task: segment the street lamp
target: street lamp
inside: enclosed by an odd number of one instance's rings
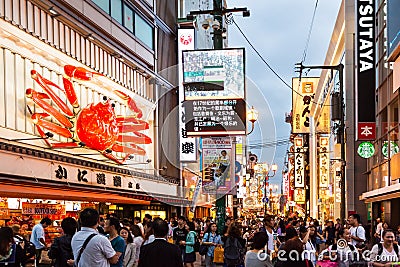
[[[267,182],[270,178],[274,177],[278,168],[279,167],[275,164],[267,165],[269,164],[257,164],[254,168],[255,170],[263,174],[264,176],[264,196],[263,200],[264,204],[264,215],[266,215],[267,205],[267,200],[266,202],[267,194]],[[270,196],[272,193],[272,188],[270,188]]]
[[[253,132],[254,128],[254,123],[257,121],[258,117],[258,111],[254,109],[253,105],[250,110],[247,113],[247,119],[252,123],[252,127],[250,132],[247,133],[247,135],[251,134]]]

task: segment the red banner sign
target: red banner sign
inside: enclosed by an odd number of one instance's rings
[[[49,204],[33,203],[29,203],[23,202],[22,205],[22,214],[27,215],[42,215],[46,216],[59,215],[65,215],[66,213],[65,206],[60,204]]]
[[[368,141],[375,140],[376,138],[376,126],[375,122],[359,122],[358,125],[358,140],[363,141]]]

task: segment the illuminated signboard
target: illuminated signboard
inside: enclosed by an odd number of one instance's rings
[[[244,67],[244,48],[239,49],[207,50],[191,50],[182,52],[183,62],[183,80],[184,94],[185,124],[187,136],[201,136],[242,135],[246,134],[245,76]]]

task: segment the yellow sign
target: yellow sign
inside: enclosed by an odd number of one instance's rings
[[[239,144],[236,144],[236,154],[242,155],[243,153],[243,144],[239,143],[241,144],[237,143]]]
[[[300,204],[304,204],[305,202],[305,190],[303,189],[295,189],[294,192],[294,199],[296,203]]]

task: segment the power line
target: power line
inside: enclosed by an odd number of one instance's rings
[[[305,47],[303,53],[302,61],[300,62],[305,62],[305,61],[307,54],[309,44],[312,31],[314,23],[314,21],[318,4],[318,0],[316,0],[316,1],[313,13],[311,22]]]

